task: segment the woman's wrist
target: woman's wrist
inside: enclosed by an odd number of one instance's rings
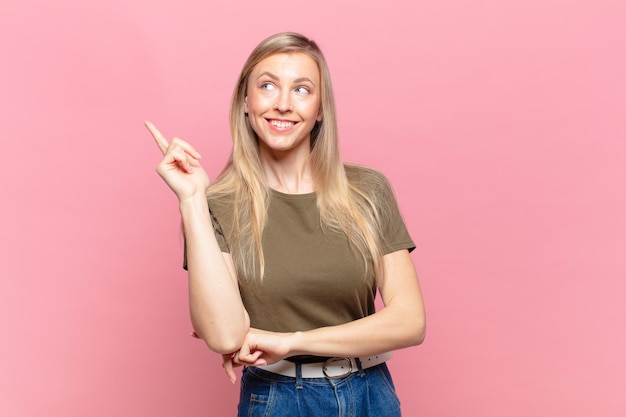
[[[179,200],[179,209],[182,215],[183,215],[189,212],[199,211],[205,211],[208,207],[205,193],[197,192],[187,197],[183,198]]]
[[[297,331],[289,334],[289,356],[296,356],[309,354],[306,350],[306,333],[301,331]]]

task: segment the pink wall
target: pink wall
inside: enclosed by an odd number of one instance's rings
[[[363,3],[321,0],[303,6],[270,0],[249,5],[235,2],[137,0],[100,2],[31,0],[4,2],[0,10],[0,53],[1,189],[0,416],[180,416],[233,415],[238,390],[222,375],[217,357],[190,336],[176,202],[154,171],[159,155],[141,122],[149,117],[168,135],[180,135],[197,145],[212,176],[218,173],[228,152],[227,107],[235,77],[249,50],[266,35],[283,30],[299,30],[320,41],[334,73],[345,159],[382,169],[394,183],[402,209],[418,247],[414,255],[427,302],[430,331],[423,346],[399,352],[391,363],[406,416],[432,417],[481,416],[626,416],[625,306],[626,184],[626,87],[625,6],[620,1],[510,0]]]

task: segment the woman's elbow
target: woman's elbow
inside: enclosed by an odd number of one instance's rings
[[[410,328],[411,329],[407,332],[409,336],[407,342],[407,346],[415,346],[420,345],[424,341],[426,334],[426,324],[425,317],[421,316],[411,324]]]
[[[246,333],[241,334],[237,334],[219,335],[211,334],[213,335],[207,335],[199,334],[200,338],[204,340],[209,349],[214,352],[220,354],[229,354],[238,351],[242,345]]]
[[[425,322],[422,322],[416,334],[416,337],[414,341],[414,346],[419,345],[425,340],[426,334],[426,326]]]
[[[205,340],[210,350],[216,353],[221,354],[230,354],[239,350],[242,344],[238,343],[232,343],[222,342],[216,343]]]
[[[249,316],[244,309],[243,315],[240,321],[230,321],[224,325],[218,326],[213,323],[199,320],[192,314],[191,319],[193,328],[198,337],[204,340],[209,349],[218,354],[229,354],[239,350],[250,328],[250,321]]]

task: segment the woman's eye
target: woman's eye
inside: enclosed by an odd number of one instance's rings
[[[269,83],[265,83],[261,84],[261,89],[267,90],[271,91],[275,89],[275,86],[273,84],[268,82]]]
[[[310,92],[310,91],[307,87],[301,86],[297,88],[296,89],[295,91],[302,94],[306,94]]]

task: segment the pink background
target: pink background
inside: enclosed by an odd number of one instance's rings
[[[213,178],[220,170],[230,149],[227,126],[228,101],[238,71],[251,49],[265,36],[281,30],[298,30],[317,40],[325,51],[335,80],[344,158],[380,169],[393,181],[404,216],[418,247],[414,254],[427,305],[429,330],[423,346],[398,352],[390,363],[406,416],[626,416],[625,248],[626,242],[625,6],[623,1],[529,0],[343,2],[320,0],[314,3],[127,0],[4,1],[0,9],[1,232],[0,329],[0,416],[233,416],[238,390],[223,376],[218,357],[190,336],[176,199],[153,171],[160,156],[141,121],[149,118],[169,136],[178,135],[197,145]]]

